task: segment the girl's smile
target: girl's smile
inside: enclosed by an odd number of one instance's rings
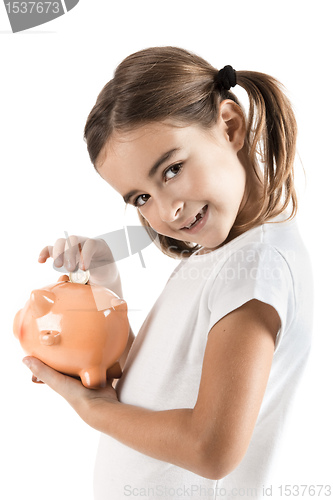
[[[99,157],[97,163],[98,172],[108,183],[122,195],[125,201],[137,207],[142,215],[157,233],[179,240],[196,243],[208,249],[214,249],[232,238],[231,231],[237,216],[247,216],[258,199],[259,183],[254,181],[254,175],[248,172],[241,151],[243,144],[242,118],[234,109],[234,103],[228,106],[229,101],[225,101],[224,116],[210,129],[206,130],[196,125],[184,126],[169,122],[151,123],[127,132],[114,132]]]
[[[181,229],[186,231],[190,233],[191,234],[195,234],[202,229],[206,222],[208,217],[208,205],[205,205],[192,220],[189,224],[185,224]]]

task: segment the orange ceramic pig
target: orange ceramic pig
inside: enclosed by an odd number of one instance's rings
[[[57,283],[32,292],[24,308],[17,313],[14,320],[14,334],[19,340],[25,352],[29,355],[34,356],[53,368],[63,373],[74,376],[79,376],[86,387],[93,388],[105,386],[107,377],[118,378],[121,374],[118,361],[126,347],[129,333],[129,325],[127,315],[127,304],[108,289],[98,285],[71,283],[67,275],[62,275]]]

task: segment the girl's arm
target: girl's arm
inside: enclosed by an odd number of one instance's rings
[[[256,300],[251,300],[216,323],[209,333],[204,359],[200,386],[196,406],[192,409],[188,408],[164,411],[152,411],[139,407],[120,403],[117,399],[115,390],[111,386],[97,390],[86,389],[78,380],[60,374],[34,358],[26,358],[32,362],[30,368],[37,378],[43,381],[65,398],[73,407],[85,422],[94,428],[151,457],[174,464],[210,479],[218,479],[230,473],[241,461],[248,447],[264,394],[273,358],[275,338],[280,326],[279,316],[273,307]]]

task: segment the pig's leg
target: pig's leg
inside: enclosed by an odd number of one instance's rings
[[[88,388],[94,388],[105,387],[106,385],[106,372],[105,368],[104,370],[100,367],[94,367],[86,370],[82,370],[79,374],[80,377],[83,385]]]

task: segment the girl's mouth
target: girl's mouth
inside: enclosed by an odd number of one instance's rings
[[[208,216],[208,205],[205,205],[199,212],[188,226],[181,228],[181,230],[183,230],[187,232],[187,233],[194,234],[201,230],[204,226],[207,220]]]

